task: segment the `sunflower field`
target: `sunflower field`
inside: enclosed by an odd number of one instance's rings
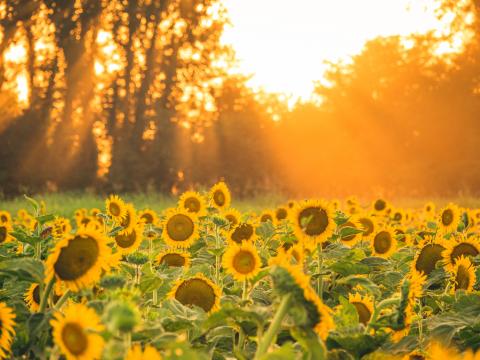
[[[398,208],[381,198],[367,205],[352,197],[341,202],[312,199],[288,202],[274,209],[242,213],[231,207],[231,195],[225,183],[217,183],[206,193],[187,191],[179,197],[177,206],[158,213],[149,209],[139,209],[114,194],[107,198],[104,209],[78,209],[72,219],[49,214],[48,205],[26,197],[25,207],[16,214],[0,211],[0,358],[45,359],[249,359],[261,360],[306,359],[480,359],[480,298],[477,278],[480,249],[479,232],[480,210],[461,208],[452,203],[439,210],[432,202],[419,209]]]

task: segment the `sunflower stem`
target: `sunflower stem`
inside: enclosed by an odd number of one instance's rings
[[[38,312],[40,313],[44,312],[47,304],[47,301],[52,289],[55,282],[55,277],[52,277],[48,283],[42,295]]]
[[[279,307],[267,331],[261,340],[258,346],[255,356],[254,360],[259,360],[268,350],[275,338],[280,328],[282,321],[287,313],[290,304],[291,294],[285,294],[282,299]]]
[[[216,284],[219,285],[220,285],[220,258],[218,254],[218,250],[220,247],[219,235],[217,226],[215,226],[215,251],[216,249],[215,258],[216,262],[215,269],[215,276]]]
[[[70,289],[67,289],[66,291],[61,297],[55,304],[54,307],[56,310],[60,309],[63,304],[67,301],[71,293]]]
[[[248,292],[247,291],[248,287],[247,280],[244,280],[243,283],[242,300],[243,301],[247,300],[248,296]]]
[[[322,298],[323,300],[323,277],[322,273],[323,261],[323,252],[322,245],[320,242],[317,246],[318,266],[317,288],[317,293],[321,300]]]
[[[34,257],[37,260],[41,260],[41,241],[38,241],[35,245],[34,252],[35,250]]]

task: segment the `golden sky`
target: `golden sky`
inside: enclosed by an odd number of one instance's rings
[[[439,32],[446,28],[453,18],[447,16],[440,20],[436,17],[435,12],[439,5],[436,0],[272,0],[226,0],[232,24],[224,33],[223,42],[234,45],[239,61],[239,72],[255,74],[249,84],[255,88],[261,87],[270,92],[279,92],[307,99],[313,88],[313,80],[321,79],[324,60],[334,61],[344,60],[360,51],[367,40],[380,36],[399,35],[407,36],[416,33],[423,33],[433,29]]]

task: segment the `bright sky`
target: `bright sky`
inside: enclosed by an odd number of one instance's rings
[[[322,61],[344,59],[361,51],[365,41],[383,35],[407,35],[443,27],[441,23],[435,16],[435,10],[438,5],[437,0],[225,0],[233,26],[226,30],[222,41],[233,45],[240,61],[240,70],[244,73],[253,73],[255,77],[249,82],[252,87],[261,87],[270,92],[280,92],[307,99],[313,88],[313,81],[322,78]]]

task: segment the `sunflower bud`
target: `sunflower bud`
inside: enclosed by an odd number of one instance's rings
[[[121,302],[117,301],[112,303],[106,310],[109,325],[113,330],[117,330],[121,332],[131,332],[138,323],[140,319],[136,310],[130,303],[126,302]]]

